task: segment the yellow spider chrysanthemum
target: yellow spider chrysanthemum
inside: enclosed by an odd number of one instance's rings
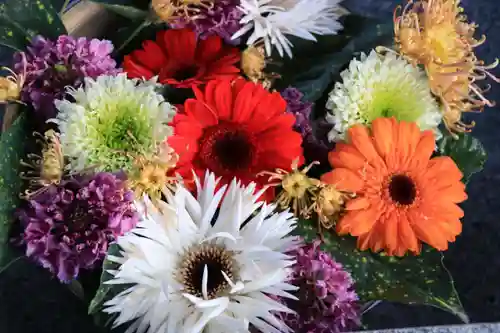
[[[268,175],[269,186],[274,186],[281,187],[281,190],[275,200],[276,204],[282,209],[290,208],[296,217],[310,218],[310,207],[312,203],[311,199],[314,195],[320,184],[319,180],[307,176],[307,172],[311,169],[312,166],[319,163],[314,162],[301,170],[299,169],[298,158],[293,163],[290,172],[282,169],[277,169],[276,172],[262,172],[261,175]],[[273,183],[272,181],[278,181]]]
[[[466,124],[461,121],[461,112],[482,111],[485,105],[493,107],[493,103],[486,99],[483,94],[488,89],[481,89],[476,82],[489,77],[499,83],[500,80],[487,71],[498,65],[498,59],[491,65],[485,66],[483,61],[478,60],[473,49],[485,42],[484,36],[479,40],[475,39],[474,35],[477,25],[473,23],[468,23],[458,0],[409,0],[405,8],[397,7],[394,17],[395,31],[395,41],[399,52],[415,65],[424,65],[430,81],[431,90],[443,103],[444,121],[450,132],[465,132],[475,124]]]
[[[137,157],[135,161],[135,167],[129,175],[129,186],[134,192],[136,199],[140,199],[145,195],[149,196],[154,205],[168,192],[173,193],[179,180],[175,177],[169,176],[169,171],[172,171],[178,160],[178,155],[169,147],[165,144],[162,144],[157,154],[151,158],[144,156]]]

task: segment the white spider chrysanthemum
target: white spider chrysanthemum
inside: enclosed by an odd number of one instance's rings
[[[164,100],[163,96],[155,91],[158,86],[155,79],[147,81],[140,81],[136,79],[128,79],[125,73],[114,76],[101,75],[96,79],[86,78],[83,86],[77,89],[70,89],[69,93],[76,101],[61,100],[55,101],[55,105],[59,111],[55,119],[50,120],[59,126],[61,143],[64,153],[69,159],[69,168],[74,171],[79,171],[90,166],[94,166],[101,170],[112,171],[131,168],[136,154],[140,155],[152,153],[156,150],[158,143],[163,141],[171,134],[172,128],[166,124],[172,120],[175,113],[175,108]]]
[[[234,39],[238,38],[250,31],[252,31],[247,41],[247,45],[252,45],[257,41],[263,40],[267,56],[270,56],[274,46],[282,58],[285,52],[291,59],[292,55],[292,44],[286,36],[290,35],[309,40],[316,41],[314,34],[320,35],[335,34],[342,29],[342,25],[338,21],[341,16],[348,12],[338,4],[343,0],[241,0],[239,8],[244,14],[241,20],[242,28],[231,37]]]
[[[146,196],[137,206],[142,217],[135,230],[117,239],[121,250],[121,256],[108,256],[109,260],[119,263],[119,269],[110,272],[114,277],[108,284],[124,284],[128,288],[106,303],[104,312],[118,314],[115,326],[135,319],[130,328],[130,332],[167,333],[234,333],[249,332],[249,325],[263,332],[289,332],[289,328],[272,313],[279,312],[292,313],[289,309],[275,300],[274,296],[294,298],[289,292],[298,289],[285,282],[291,271],[292,258],[284,254],[289,249],[297,246],[297,239],[288,234],[294,229],[296,221],[290,212],[275,212],[276,205],[267,205],[256,201],[263,192],[255,193],[255,183],[244,188],[234,179],[225,195],[226,185],[216,192],[217,182],[213,174],[207,173],[203,187],[196,178],[197,197],[181,186],[174,195],[155,207]]]
[[[405,60],[390,52],[382,55],[373,50],[368,56],[362,52],[360,60],[355,59],[350,62],[349,68],[341,73],[342,82],[336,82],[334,89],[330,92],[326,107],[328,111],[325,119],[334,126],[328,135],[330,141],[341,141],[345,139],[346,132],[353,124],[370,124],[375,119],[381,117],[394,117],[398,120],[416,122],[421,130],[433,129],[438,139],[441,135],[438,129],[442,119],[442,113],[438,104],[431,94],[429,83],[424,71],[410,64]]]

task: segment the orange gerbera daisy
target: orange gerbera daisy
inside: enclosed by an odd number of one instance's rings
[[[398,122],[393,118],[379,118],[373,121],[371,133],[368,128],[362,125],[355,125],[348,130],[350,144],[337,144],[336,149],[329,154],[329,161],[335,169],[322,177],[323,182],[336,185],[338,190],[355,193],[357,197],[346,203],[346,213],[336,226],[338,234],[350,234],[358,237],[358,246],[362,251],[371,248],[375,253],[383,249],[389,255],[403,256],[408,250],[416,254],[420,253],[422,241],[441,251],[448,249],[448,242],[453,242],[462,229],[460,219],[464,213],[456,204],[466,200],[465,185],[460,181],[463,175],[451,158],[446,156],[431,158],[435,145],[435,139],[432,131],[421,132],[415,123],[405,122]]]

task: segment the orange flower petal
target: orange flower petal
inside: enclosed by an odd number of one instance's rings
[[[398,237],[398,228],[399,220],[397,216],[391,213],[386,219],[383,223],[384,223],[384,234],[386,246],[386,250],[389,255],[393,255],[399,244]]]
[[[413,229],[417,238],[431,246],[440,251],[445,251],[448,247],[448,243],[444,235],[435,225],[436,221],[432,220],[428,220],[423,223],[416,223],[413,225]]]
[[[420,247],[419,242],[411,226],[408,218],[406,215],[402,215],[400,219],[398,227],[399,235],[402,244],[404,244],[406,248],[415,253],[420,253]]]
[[[349,138],[352,144],[366,159],[371,165],[377,168],[385,169],[385,164],[378,153],[373,144],[372,138],[369,136],[369,132],[366,126],[360,125],[354,125],[348,130]]]
[[[352,221],[348,221],[351,225],[350,234],[354,236],[359,236],[364,234],[370,231],[373,227],[379,218],[380,214],[379,210],[375,208],[369,208],[369,209],[357,211],[354,211],[350,214]]]
[[[345,168],[353,170],[362,169],[368,165],[367,161],[359,151],[351,145],[340,143],[338,143],[335,148],[335,150],[329,153],[328,158],[331,165],[336,168]]]
[[[363,197],[359,197],[348,201],[346,205],[345,209],[349,211],[350,210],[358,210],[367,208],[370,206],[370,202],[367,198]]]
[[[394,118],[376,118],[372,123],[372,132],[374,139],[374,144],[378,152],[383,159],[393,154],[393,150],[392,152],[394,141],[393,132]]]
[[[398,140],[396,148],[398,152],[399,164],[398,162],[399,168],[406,169],[411,161],[419,142],[420,138],[420,130],[416,124],[404,121],[400,121],[398,128]]]
[[[450,182],[459,181],[462,179],[463,175],[459,169],[454,161],[448,156],[441,156],[433,158],[429,161],[426,178],[432,178],[436,180],[446,180]]]
[[[354,172],[348,169],[342,168],[337,168],[321,176],[321,180],[326,183],[334,185],[338,190],[356,193],[362,190],[364,185],[364,181]]]
[[[430,130],[421,132],[420,139],[417,145],[411,162],[410,163],[411,167],[418,170],[426,167],[434,151],[435,145],[435,138],[434,133]]]

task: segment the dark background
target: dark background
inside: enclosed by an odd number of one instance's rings
[[[482,141],[489,155],[488,161],[483,172],[473,177],[468,187],[469,199],[463,205],[465,213],[463,233],[446,254],[446,263],[455,279],[457,289],[463,304],[472,322],[491,322],[500,321],[500,203],[497,197],[500,193],[500,108],[488,108],[485,113],[471,117],[478,123],[474,130],[474,135]],[[92,320],[86,313],[86,305],[82,303],[65,287],[61,285],[42,269],[30,263],[25,259],[21,259],[0,275],[0,333],[96,333],[100,330],[94,326]],[[461,324],[454,317],[440,310],[427,307],[383,303],[365,316],[365,322],[372,328],[389,328],[432,325]],[[479,32],[487,35],[488,40],[478,51],[479,57],[490,64],[500,52],[500,17],[500,0],[461,0],[470,19],[480,24]],[[353,12],[391,19],[393,8],[400,1],[390,0],[344,0],[345,5]],[[500,101],[500,86],[494,86],[488,97],[492,100]],[[8,54],[1,49],[0,59],[8,59]],[[500,70],[494,70],[495,74],[500,75]]]

